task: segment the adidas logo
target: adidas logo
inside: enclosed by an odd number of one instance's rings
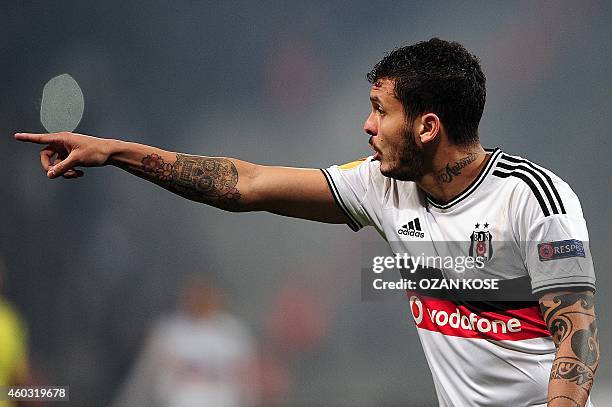
[[[425,235],[421,228],[420,222],[418,217],[413,220],[402,226],[396,233],[407,236],[412,236],[416,237],[423,238]]]

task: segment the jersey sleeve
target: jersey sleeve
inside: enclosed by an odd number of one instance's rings
[[[333,196],[337,204],[345,214],[348,220],[347,224],[353,231],[357,231],[365,226],[378,225],[378,216],[375,204],[368,199],[368,195],[371,195],[374,191],[373,185],[375,181],[373,178],[379,173],[378,162],[369,157],[360,160],[341,165],[334,165],[328,168],[321,170],[325,176]]]
[[[543,185],[550,189],[538,195],[531,192],[524,194],[521,204],[518,228],[521,236],[521,253],[531,279],[532,293],[539,294],[556,291],[595,290],[595,276],[589,244],[588,230],[578,198],[567,184],[557,178],[549,183]]]

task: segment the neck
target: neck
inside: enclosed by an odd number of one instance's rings
[[[435,199],[442,202],[450,201],[472,183],[486,163],[488,158],[488,154],[484,150],[480,144],[461,148],[450,146],[438,152],[432,161],[431,171],[427,173],[417,182],[418,186]]]

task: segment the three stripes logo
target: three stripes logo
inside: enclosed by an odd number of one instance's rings
[[[397,234],[422,238],[426,235],[422,231],[419,218],[418,217],[404,225],[398,229]]]
[[[514,177],[520,179],[527,184],[535,196],[543,212],[544,216],[548,216],[556,214],[567,214],[560,195],[550,176],[543,169],[524,159],[512,156],[503,153],[493,172],[494,176],[502,178]]]

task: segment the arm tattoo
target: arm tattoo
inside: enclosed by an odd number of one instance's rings
[[[204,157],[181,154],[177,154],[177,159],[173,164],[167,163],[158,154],[149,154],[141,160],[141,170],[159,184],[190,199],[207,203],[222,203],[226,206],[234,206],[242,196],[236,187],[238,181],[238,171],[235,166],[230,160],[223,158]]]
[[[555,361],[551,371],[550,380],[558,379],[561,380],[566,380],[574,383],[579,386],[583,386],[587,390],[591,389],[595,373],[578,360],[574,360],[565,357],[563,361]]]
[[[461,174],[461,170],[471,163],[475,161],[478,155],[477,153],[471,151],[466,157],[462,158],[456,162],[452,166],[448,162],[445,167],[437,172],[437,177],[440,182],[446,183],[450,183],[455,176]]]
[[[556,295],[551,299],[544,299],[540,301],[542,313],[557,349],[557,355],[553,363],[550,376],[550,383],[569,383],[579,387],[586,392],[587,396],[592,387],[600,355],[599,349],[598,332],[594,307],[594,298],[592,293],[582,292],[580,293],[568,293]],[[570,398],[565,395],[554,394],[549,403],[560,397]]]

